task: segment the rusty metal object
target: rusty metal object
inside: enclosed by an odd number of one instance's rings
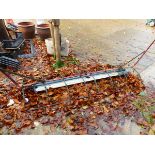
[[[19,32],[22,32],[25,39],[33,39],[35,36],[35,24],[32,22],[22,22],[18,23],[18,26]]]
[[[48,24],[40,24],[38,25],[37,26],[37,32],[40,38],[44,40],[44,39],[51,38],[50,28]]]

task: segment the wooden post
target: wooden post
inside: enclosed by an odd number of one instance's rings
[[[61,61],[61,51],[60,38],[59,28],[60,22],[59,20],[55,19],[54,21],[53,19],[54,31],[54,37],[55,41],[56,55],[56,60],[57,62]]]
[[[0,19],[0,41],[7,40],[9,40],[10,39],[9,34],[6,28],[5,23],[3,19]]]
[[[53,19],[48,22],[50,22],[50,26],[51,34],[53,38],[53,45],[56,56],[56,62],[53,66],[55,67],[53,68],[58,68],[63,66],[64,64],[61,60],[61,36],[59,30],[60,20],[58,19]]]
[[[53,43],[53,47],[55,54],[56,52],[55,42],[54,33],[54,26],[52,22],[52,20],[49,20],[50,25],[50,29]]]

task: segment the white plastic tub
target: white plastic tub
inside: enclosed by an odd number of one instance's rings
[[[70,51],[69,45],[69,41],[66,39],[62,39],[61,46],[61,55],[64,56],[68,56],[68,55]],[[54,53],[53,45],[53,41],[52,38],[47,38],[49,39],[45,39],[45,43],[47,48],[47,52],[49,55],[53,55]]]

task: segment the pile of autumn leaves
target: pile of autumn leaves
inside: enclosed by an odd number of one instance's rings
[[[0,129],[7,125],[12,134],[14,134],[22,131],[24,127],[34,128],[34,121],[39,120],[43,124],[47,124],[61,127],[61,128],[75,132],[77,134],[87,134],[88,132],[87,128],[90,126],[96,128],[97,128],[96,118],[101,115],[110,116],[114,113],[114,111],[119,109],[119,112],[126,115],[132,115],[137,109],[133,106],[131,102],[144,88],[141,79],[137,76],[130,73],[126,76],[122,77],[116,77],[99,80],[95,83],[94,81],[84,84],[84,83],[74,85],[55,89],[50,89],[47,91],[35,93],[30,89],[25,89],[23,96],[21,89],[20,92],[14,85],[9,82],[4,84],[1,80],[0,101]],[[37,51],[37,56],[31,59],[19,59],[21,60],[23,68],[17,72],[43,80],[48,79],[55,79],[60,78],[93,72],[101,70],[105,70],[115,68],[114,66],[97,64],[97,62],[83,63],[78,62],[72,54],[68,58],[64,58],[65,66],[57,70],[52,67],[54,61],[53,57],[46,55],[46,48],[44,43],[36,39],[34,40]],[[25,79],[24,82],[25,85],[29,85],[37,82],[30,79]],[[15,103],[11,106],[7,106],[9,99],[13,99]],[[16,79],[21,85],[22,81],[22,77],[16,77]],[[46,116],[46,119],[39,119],[43,116]],[[28,98],[28,102],[25,101],[24,98]]]

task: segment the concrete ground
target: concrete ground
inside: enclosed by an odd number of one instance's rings
[[[70,41],[73,49],[77,55],[80,60],[84,61],[91,58],[98,59],[102,63],[107,63],[116,65],[122,63],[127,60],[128,60],[137,54],[141,52],[154,40],[155,36],[155,28],[145,26],[145,20],[61,20],[61,32],[63,36],[67,37]],[[155,62],[155,46],[150,49],[150,50],[144,58],[137,67],[139,71],[143,70],[154,62]]]
[[[133,57],[144,50],[155,38],[155,28],[146,26],[145,24],[145,20],[61,20],[61,32],[64,37],[67,37],[71,44],[73,52],[76,54],[77,58],[82,61],[86,61],[93,58],[93,59],[97,60],[102,63],[106,64],[107,63],[117,65],[131,59]],[[150,80],[155,87],[154,77],[152,73],[154,71],[155,61],[155,44],[139,63],[136,68],[141,74],[144,81],[146,85],[150,86]],[[140,134],[141,128],[133,122],[132,123],[132,118],[124,118],[123,122],[119,122],[120,126],[120,130],[114,133],[103,133],[100,128],[107,127],[107,124],[101,120],[100,123],[101,124],[96,134]],[[35,129],[25,129],[24,134],[71,134],[65,132],[60,129],[52,131],[49,126],[38,125]]]

